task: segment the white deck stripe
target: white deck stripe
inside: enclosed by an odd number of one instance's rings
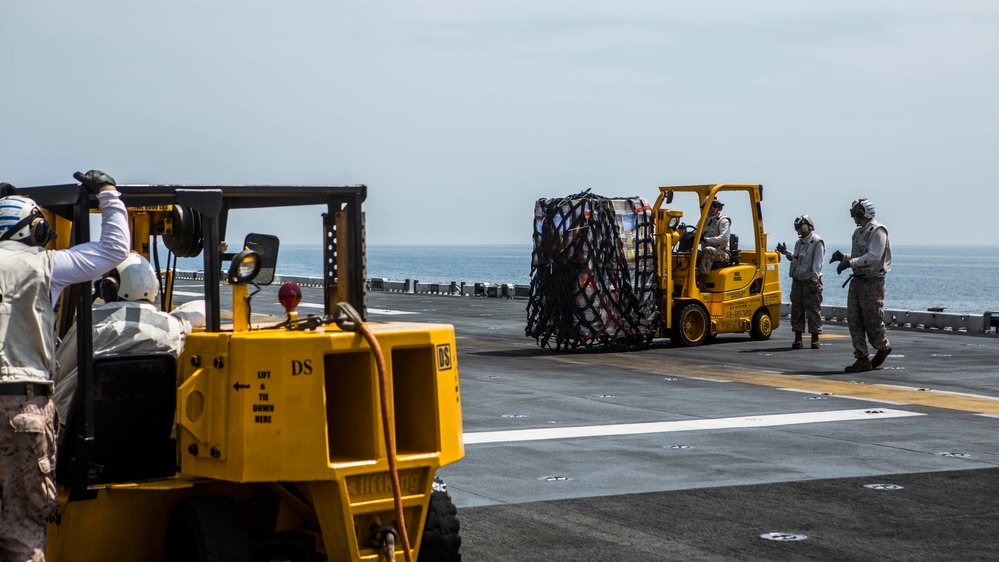
[[[846,395],[831,394],[827,393],[808,390],[789,388],[778,388],[778,390],[816,395],[826,396],[830,398],[838,398],[855,400],[866,401],[884,404],[899,405],[906,405],[909,403],[879,399],[875,398],[857,397]]]
[[[594,437],[720,429],[768,427],[787,425],[844,421],[874,420],[927,415],[919,413],[887,409],[864,409],[753,416],[711,419],[701,419],[677,421],[550,428],[465,433],[463,437],[466,445],[473,444],[511,442],[587,437]]]
[[[400,311],[398,310],[380,309],[368,308],[368,314],[395,315],[402,315],[417,314],[414,312]]]

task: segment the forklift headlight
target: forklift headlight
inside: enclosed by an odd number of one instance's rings
[[[231,284],[243,284],[251,282],[259,273],[261,266],[261,260],[259,254],[251,250],[244,250],[238,254],[232,259],[228,274],[228,282]]]

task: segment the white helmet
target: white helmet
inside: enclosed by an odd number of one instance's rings
[[[105,302],[113,302],[118,300],[154,302],[159,295],[160,285],[157,273],[149,262],[140,254],[133,252],[113,270],[104,276],[102,280],[98,282],[97,292]]]
[[[867,198],[862,198],[854,201],[851,205],[851,216],[855,218],[873,219],[876,213],[874,203]]]
[[[802,224],[807,225],[810,229],[814,230],[814,224],[811,218],[807,214],[803,214],[794,219],[794,226],[795,230],[799,229]]]
[[[33,246],[45,244],[54,237],[40,209],[34,201],[27,197],[12,195],[0,199],[0,240],[16,240]]]

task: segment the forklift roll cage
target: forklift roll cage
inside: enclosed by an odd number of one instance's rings
[[[203,238],[204,293],[206,302],[206,332],[220,332],[220,290],[222,263],[226,257],[222,245],[230,210],[317,205],[327,205],[327,212],[323,214],[324,240],[324,315],[330,315],[336,302],[348,302],[367,321],[365,287],[365,249],[361,206],[366,197],[367,187],[363,185],[325,186],[227,185],[159,185],[127,184],[116,186],[127,208],[167,212],[175,205],[185,206],[201,214],[201,232],[189,233]],[[70,486],[72,500],[93,497],[88,488],[92,480],[89,469],[94,440],[94,361],[92,329],[78,329],[78,383],[75,412],[76,442],[72,444],[76,457],[71,476],[59,479]],[[58,247],[67,247],[91,241],[90,216],[97,208],[97,197],[79,183],[22,188],[18,192],[32,198],[49,216],[49,222],[59,234]],[[71,286],[61,300],[59,333],[64,336],[75,319],[82,326],[92,326],[92,281]]]

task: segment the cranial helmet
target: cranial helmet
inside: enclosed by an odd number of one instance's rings
[[[160,285],[157,273],[149,262],[140,254],[133,252],[114,269],[107,273],[97,284],[97,292],[105,302],[114,302],[120,300],[153,302],[159,294]]]
[[[851,205],[851,216],[856,219],[860,218],[869,219],[873,219],[876,213],[874,203],[867,198],[862,198],[854,201]]]
[[[55,233],[51,231],[47,222],[41,210],[33,200],[23,196],[11,195],[0,199],[0,240],[16,240],[32,246],[41,246],[55,238]]]
[[[794,227],[797,231],[803,224],[808,226],[810,229],[814,230],[814,224],[811,218],[807,214],[803,214],[794,219]]]

